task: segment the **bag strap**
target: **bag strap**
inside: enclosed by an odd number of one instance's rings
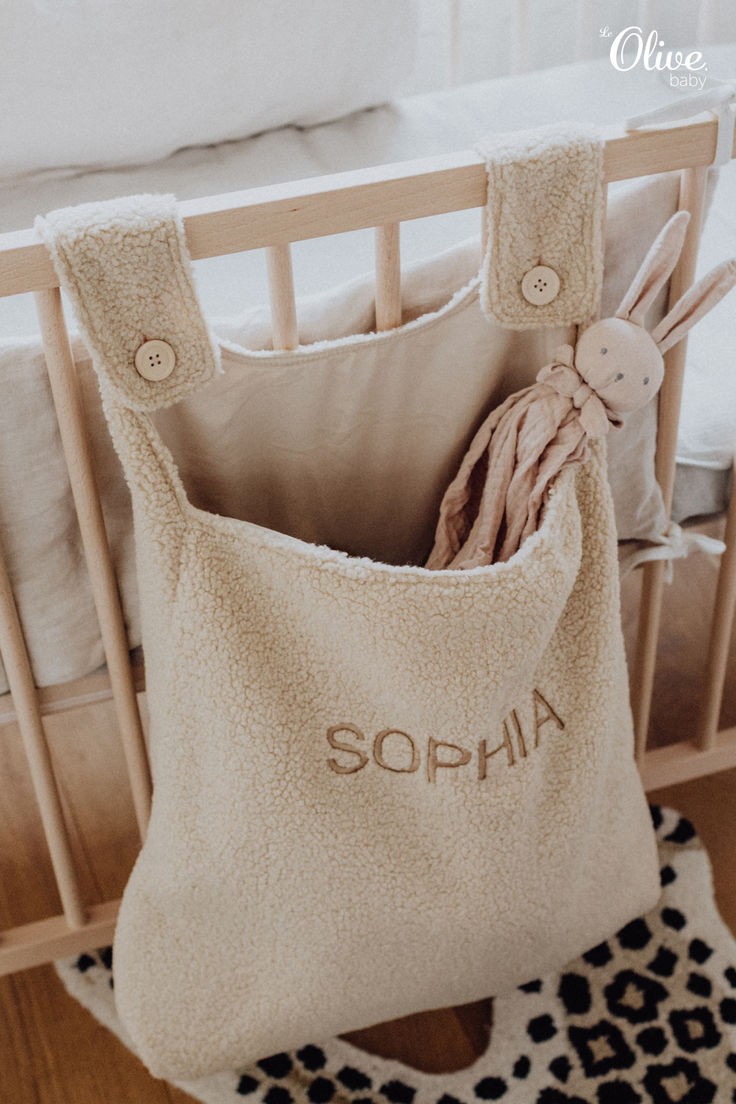
[[[158,562],[160,578],[168,578],[173,592],[181,544],[186,529],[187,497],[172,457],[148,414],[173,404],[205,385],[221,370],[219,348],[208,329],[198,301],[183,228],[173,195],[141,195],[56,210],[36,220],[35,227],[49,250],[63,291],[68,296],[97,373],[107,424],[132,494],[139,541],[152,537],[151,562]]]
[[[486,222],[489,240],[481,268],[480,305],[490,319],[514,330],[585,323],[598,314],[603,276],[603,217],[605,209],[603,164],[604,140],[599,130],[586,124],[562,122],[530,130],[486,135],[476,146],[486,162],[488,180]]]
[[[111,402],[130,410],[151,411],[174,404],[212,379],[220,369],[219,350],[208,329],[199,304],[183,228],[174,195],[139,195],[60,209],[36,219],[34,226],[49,250],[62,287],[70,299],[82,335],[92,355],[106,405]]]

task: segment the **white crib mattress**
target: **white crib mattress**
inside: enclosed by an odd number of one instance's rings
[[[139,192],[172,192],[182,199],[447,152],[472,146],[477,137],[494,130],[513,130],[571,118],[605,125],[666,102],[679,95],[642,69],[620,74],[605,59],[470,85],[415,97],[309,129],[286,128],[238,142],[182,150],[163,161],[141,166],[31,177],[0,185],[0,232],[31,226],[35,215],[65,205]],[[734,307],[730,297],[692,332],[689,350],[689,369],[679,446],[679,463],[714,473],[713,485],[706,496],[702,478],[683,482],[676,506],[678,518],[723,505],[724,469],[730,465],[736,434],[736,373],[733,369]],[[293,253],[297,297],[307,296],[352,279],[373,266],[373,233],[364,231],[294,244]],[[211,318],[236,316],[267,301],[265,262],[262,250],[195,263],[203,306]],[[428,257],[479,231],[479,212],[466,211],[402,225],[402,260],[408,262]],[[722,171],[702,243],[699,272],[736,253],[736,166],[733,162]],[[6,346],[38,332],[31,295],[0,299],[0,342]],[[708,47],[709,75],[728,78],[736,72],[736,44]]]

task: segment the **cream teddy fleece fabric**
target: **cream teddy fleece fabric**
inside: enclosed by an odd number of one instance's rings
[[[82,331],[105,364],[105,373],[99,377],[103,392],[136,410],[152,410],[172,405],[211,379],[220,370],[219,347],[212,341],[199,309],[182,223],[170,217],[176,201],[172,195],[137,195],[110,202],[83,204],[36,218],[35,226],[51,254],[64,287],[74,283],[74,270],[83,267],[90,285],[94,285],[94,295],[74,295],[74,306]],[[138,374],[134,366],[135,352],[142,343],[155,338],[171,344],[176,355],[175,370],[167,379],[154,384]]]
[[[603,160],[604,142],[598,129],[590,125],[572,122],[486,136],[476,147],[486,162],[488,177],[487,219],[488,245],[482,268],[481,305],[494,320],[515,329],[584,323],[595,315],[600,303],[603,274],[603,215],[604,211]],[[543,305],[528,302],[522,292],[522,277],[537,266],[553,268],[561,283],[555,299]]]
[[[386,1100],[425,1104],[477,1104],[486,1100],[509,1104],[733,1104],[736,1079],[736,940],[717,913],[708,856],[691,823],[671,809],[654,806],[651,811],[657,834],[662,894],[655,908],[558,971],[494,999],[489,1045],[471,1064],[453,1072],[425,1073],[396,1060],[369,1054],[342,1038],[319,1040],[295,1052],[276,1054],[249,1068],[226,1071],[176,1086],[204,1104],[273,1104],[279,1100],[302,1104],[330,1099],[330,1104],[385,1104]],[[58,960],[56,968],[65,987],[96,1019],[131,1047],[114,1008],[111,948]],[[102,1037],[98,1054],[103,1055],[108,1042]]]
[[[421,1010],[480,999],[556,968],[653,905],[659,893],[654,836],[635,766],[621,631],[614,525],[603,450],[595,444],[589,462],[560,474],[540,526],[510,562],[461,572],[380,563],[197,508],[189,501],[169,453],[140,403],[129,352],[130,393],[112,344],[125,328],[131,269],[118,263],[131,224],[129,203],[119,223],[113,202],[106,211],[112,233],[74,213],[58,212],[42,226],[48,240],[63,240],[62,283],[71,297],[102,380],[110,431],[124,466],[133,497],[147,677],[154,795],[149,832],[124,894],[115,938],[116,1000],[121,1020],[152,1073],[173,1079],[194,1078],[321,1038]],[[185,277],[173,251],[170,271],[156,270],[172,296]],[[147,261],[135,228],[136,281]],[[116,270],[121,275],[120,308],[110,296]],[[106,271],[104,303],[100,301],[100,271]],[[166,316],[148,338],[165,332]]]

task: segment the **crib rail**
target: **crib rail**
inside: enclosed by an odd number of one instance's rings
[[[140,671],[131,667],[120,606],[99,503],[58,284],[49,256],[33,230],[0,236],[0,296],[35,291],[53,396],[108,665],[110,691],[96,675],[59,691],[37,691],[8,581],[0,574],[0,648],[11,686],[13,705],[0,719],[15,717],[21,729],[64,913],[0,933],[0,975],[103,944],[112,939],[118,901],[89,904],[82,901],[71,855],[69,828],[59,795],[43,724],[44,713],[79,705],[109,692],[113,696],[139,828],[145,832],[150,800],[150,775],[136,693],[141,683]],[[290,242],[362,228],[376,227],[376,316],[378,329],[389,329],[401,321],[400,223],[407,220],[486,205],[486,173],[476,154],[463,153],[181,203],[189,251],[195,259],[259,248],[267,249],[274,346],[287,349],[298,344],[298,322],[291,267]],[[709,665],[708,688],[698,743],[647,752],[646,741],[662,596],[662,564],[646,566],[637,662],[640,675],[634,688],[638,761],[648,789],[736,765],[736,728],[717,733],[717,719],[736,596],[736,507],[732,503],[727,532],[729,551],[723,559]],[[706,166],[714,159],[717,123],[711,118],[684,126],[628,134],[612,130],[606,141],[604,168],[606,181],[682,169],[680,205],[692,214],[686,245],[672,280],[672,294],[676,299],[692,281],[697,252]],[[666,355],[666,376],[660,404],[657,473],[669,506],[674,475],[676,436],[685,352],[684,340]]]
[[[194,260],[277,245],[484,206],[486,193],[485,166],[475,151],[439,156],[186,201],[180,204],[189,252]],[[604,177],[609,182],[687,168],[706,167],[713,162],[718,124],[710,117],[702,121],[655,130],[643,130],[627,133],[618,128],[605,129]],[[58,280],[46,249],[33,229],[0,235],[0,296],[58,287]]]

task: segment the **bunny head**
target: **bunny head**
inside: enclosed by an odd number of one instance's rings
[[[663,353],[684,337],[688,330],[722,298],[736,282],[736,260],[724,262],[692,287],[676,304],[650,334],[643,328],[646,313],[673,270],[683,246],[690,216],[683,210],[672,217],[655,240],[614,316],[592,324],[579,337],[575,351],[575,370],[603,404],[609,423],[618,424],[620,415],[640,408],[657,393],[664,377]]]
[[[575,365],[580,375],[613,414],[622,415],[638,409],[656,394],[664,378],[664,362],[661,354],[649,333],[636,324],[619,317],[612,317],[593,324],[579,338],[576,348]]]

